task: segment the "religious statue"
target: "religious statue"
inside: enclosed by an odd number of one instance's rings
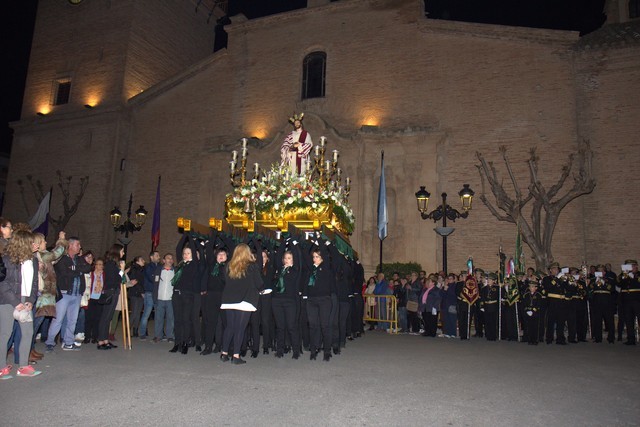
[[[281,147],[281,166],[290,168],[291,172],[300,175],[305,173],[309,167],[309,154],[313,145],[310,134],[302,127],[302,121],[304,117],[304,113],[294,114],[288,121],[295,127],[286,137]]]

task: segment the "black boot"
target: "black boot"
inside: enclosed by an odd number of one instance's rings
[[[138,337],[138,328],[133,328],[132,338],[133,337]]]
[[[180,345],[176,343],[170,351],[169,349],[169,352],[174,353],[175,353],[180,349]]]
[[[189,349],[189,345],[187,344],[185,344],[182,346],[181,353],[185,355],[187,354]]]
[[[208,355],[212,353],[212,348],[210,347],[205,347],[203,351],[199,354],[204,355]]]

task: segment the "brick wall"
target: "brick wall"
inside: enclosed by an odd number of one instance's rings
[[[554,258],[564,264],[577,264],[583,259],[617,262],[640,249],[628,236],[638,229],[631,214],[624,213],[620,229],[604,239],[610,219],[602,213],[624,200],[625,209],[633,203],[616,183],[628,184],[630,193],[637,191],[637,180],[629,171],[636,157],[620,155],[635,148],[633,123],[638,119],[638,100],[628,88],[638,87],[637,47],[628,55],[603,55],[596,71],[590,60],[573,56],[577,33],[428,20],[423,18],[421,1],[398,0],[380,1],[352,0],[249,21],[237,18],[228,26],[229,48],[207,57],[131,99],[110,133],[118,148],[109,152],[110,159],[127,158],[127,169],[121,173],[113,164],[95,169],[109,177],[110,201],[124,205],[132,191],[136,202],[152,210],[158,174],[162,174],[162,223],[161,252],[171,251],[178,236],[174,218],[183,215],[205,224],[210,216],[222,217],[224,196],[231,188],[228,182],[229,153],[242,137],[258,136],[261,142],[251,145],[249,161],[266,165],[278,161],[280,141],[289,130],[287,119],[294,110],[306,112],[305,125],[315,139],[327,135],[331,149],[339,149],[344,173],[354,178],[351,198],[358,222],[352,241],[369,273],[378,261],[376,210],[381,149],[385,150],[387,186],[390,216],[389,235],[384,244],[384,261],[419,261],[427,271],[439,269],[442,261],[441,240],[432,230],[435,225],[418,217],[414,194],[422,184],[432,193],[431,209],[440,204],[440,192],[448,192],[450,204],[459,209],[458,190],[467,182],[479,196],[481,189],[475,153],[480,150],[507,177],[498,152],[499,145],[506,145],[521,187],[528,186],[527,158],[530,147],[538,147],[541,180],[549,187],[560,176],[560,169],[583,135],[592,139],[597,162],[606,161],[607,169],[618,173],[597,172],[597,191],[569,205],[560,218],[554,238]],[[497,221],[477,197],[469,218],[455,222],[456,231],[449,238],[449,271],[462,270],[469,254],[484,269],[497,268],[497,249],[501,242],[507,254],[514,251],[516,226]],[[315,49],[327,52],[326,98],[300,101],[302,59]],[[131,254],[146,253],[149,247],[150,222],[131,245]],[[40,129],[36,123],[23,123],[22,133],[26,139]],[[132,38],[135,52],[143,52],[142,32]],[[115,236],[106,226],[101,228],[103,246]],[[24,151],[12,160],[12,169],[26,163]],[[148,75],[141,62],[128,68],[140,76]],[[378,125],[377,132],[360,132],[362,124]],[[156,15],[158,25],[166,19],[166,11]],[[597,72],[598,90],[588,81]],[[161,53],[166,55],[181,44],[177,42]],[[108,211],[108,203],[103,203],[100,222]],[[607,155],[609,146],[614,147],[616,155]]]

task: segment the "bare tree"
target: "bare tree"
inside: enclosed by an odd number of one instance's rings
[[[75,196],[71,194],[71,187],[74,176],[64,176],[60,170],[56,170],[58,181],[57,186],[60,190],[62,195],[62,214],[55,218],[50,214],[49,221],[53,227],[53,231],[52,235],[57,236],[60,231],[65,229],[69,221],[75,214],[84,195],[89,181],[89,176],[84,176],[79,179],[79,188],[78,192]],[[38,205],[45,196],[45,191],[44,186],[39,179],[34,179],[32,175],[27,175],[26,180],[34,195]],[[26,198],[25,182],[20,179],[17,182],[20,188],[21,197],[24,205],[27,216],[31,216]]]
[[[503,180],[499,177],[493,162],[488,162],[480,152],[475,153],[480,162],[477,166],[482,182],[482,192],[480,198],[494,216],[499,220],[517,224],[520,228],[524,242],[528,244],[533,254],[537,269],[545,271],[553,258],[551,249],[553,234],[561,212],[571,201],[582,195],[591,193],[596,184],[592,174],[592,153],[589,141],[585,140],[578,146],[578,152],[570,154],[567,162],[562,168],[561,175],[555,184],[547,189],[540,180],[538,174],[538,158],[535,147],[530,149],[530,156],[527,162],[530,176],[527,194],[523,194],[514,174],[505,145],[499,148],[515,194],[509,194],[505,188]],[[487,198],[485,192],[486,182],[495,199],[495,206]],[[573,180],[573,185],[565,190],[563,196],[558,195],[571,175]],[[530,203],[530,218],[525,217],[525,207]]]

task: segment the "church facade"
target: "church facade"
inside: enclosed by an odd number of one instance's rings
[[[171,252],[179,236],[175,218],[182,216],[204,224],[223,215],[225,195],[230,192],[229,163],[242,138],[248,138],[249,164],[269,165],[279,161],[281,141],[290,129],[287,119],[295,112],[305,112],[304,126],[316,144],[325,135],[329,151],[338,149],[344,176],[352,180],[350,200],[357,220],[351,242],[370,273],[378,262],[377,199],[381,153],[384,149],[389,223],[383,262],[418,262],[429,272],[442,267],[442,241],[432,229],[439,224],[420,219],[414,194],[422,184],[431,192],[430,210],[440,203],[440,193],[447,192],[450,205],[460,210],[458,191],[467,183],[477,192],[468,218],[451,223],[457,230],[448,238],[448,270],[461,270],[469,256],[486,270],[497,269],[497,246],[514,253],[516,225],[498,221],[480,200],[482,188],[476,151],[493,160],[505,183],[509,181],[498,147],[506,146],[518,181],[525,190],[529,179],[526,161],[531,147],[537,147],[544,186],[553,186],[560,177],[562,166],[583,140],[589,140],[594,154],[595,191],[567,205],[554,232],[553,255],[562,264],[611,262],[615,266],[640,253],[635,195],[640,191],[638,124],[640,120],[640,46],[638,21],[610,24],[582,38],[573,32],[432,20],[425,17],[422,0],[347,0],[336,2],[310,2],[308,8],[252,20],[237,15],[227,27],[228,47],[212,54],[213,27],[185,1],[149,2],[83,2],[76,7],[60,2],[40,2],[21,121],[13,123],[15,134],[4,215],[17,222],[35,210],[36,199],[16,182],[30,174],[45,184],[54,183],[57,169],[72,177],[89,176],[88,191],[66,230],[83,238],[83,246],[102,253],[116,238],[107,216],[114,205],[125,206],[130,195],[152,213],[158,175],[162,175],[161,252]],[[145,255],[150,246],[151,219],[134,237],[128,253]],[[70,86],[67,103],[55,106],[60,90]],[[52,207],[54,216],[58,209],[55,189]],[[525,245],[528,266],[534,264]]]

